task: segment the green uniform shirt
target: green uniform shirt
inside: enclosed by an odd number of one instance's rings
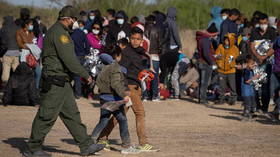
[[[58,21],[49,29],[49,30],[46,34],[43,44],[42,59],[43,68],[42,72],[46,75],[51,76],[55,75],[60,76],[69,76],[70,72],[75,74],[81,77],[86,79],[90,77],[88,73],[80,64],[75,54],[74,48],[74,44],[69,34],[69,29]]]

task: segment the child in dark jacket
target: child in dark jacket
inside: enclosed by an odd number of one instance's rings
[[[15,71],[10,78],[4,93],[3,101],[4,105],[9,105],[7,104],[14,105],[31,105],[36,106],[34,105],[39,105],[39,90],[38,92],[35,84],[34,73],[34,71],[25,63],[21,63],[16,69]]]
[[[129,92],[125,84],[125,79],[122,68],[118,63],[121,59],[121,48],[117,46],[113,46],[110,53],[113,56],[114,60],[111,64],[105,66],[100,73],[97,78],[97,86],[99,87],[100,99],[101,109],[101,113],[99,122],[96,126],[92,133],[92,138],[96,143],[100,134],[107,125],[112,114],[116,118],[119,124],[120,131],[120,135],[122,140],[122,146],[125,148],[121,152],[124,154],[135,154],[140,152],[133,147],[129,146],[131,145],[130,135],[129,134],[127,120],[124,108],[125,104],[121,105],[118,109],[114,110],[110,110],[103,107],[110,103],[115,102],[117,106],[117,102],[121,102],[125,103],[129,102]]]

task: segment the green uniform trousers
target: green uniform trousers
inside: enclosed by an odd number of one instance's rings
[[[87,130],[85,126],[81,122],[80,112],[79,111],[76,104],[71,85],[67,82],[63,88],[58,86],[52,85],[50,90],[46,93],[41,93],[41,105],[37,113],[32,125],[32,129],[31,136],[28,142],[29,151],[33,152],[41,149],[44,139],[47,134],[51,129],[58,117],[59,116],[73,137],[75,141],[79,144],[80,150],[83,151],[88,148],[88,146],[93,143],[91,139],[87,134]]]

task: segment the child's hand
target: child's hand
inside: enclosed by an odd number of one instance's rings
[[[129,96],[125,96],[124,99],[124,100],[126,103],[129,102],[130,97]]]
[[[258,74],[256,75],[251,79],[255,79],[253,80],[260,78],[261,75]]]

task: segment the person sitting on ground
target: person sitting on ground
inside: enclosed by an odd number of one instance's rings
[[[7,84],[7,86],[4,93],[3,101],[4,105],[30,105],[35,106],[40,104],[39,99],[39,92],[36,87],[35,82],[34,75],[34,71],[25,63],[21,63],[16,69],[14,73],[11,76]]]
[[[190,62],[190,61],[185,55],[181,53],[179,56],[179,60],[176,65],[172,73],[171,77],[171,81],[172,87],[174,91],[173,96],[173,98],[178,100],[180,96],[179,93],[180,95],[180,91],[179,80],[180,78],[186,71]]]

